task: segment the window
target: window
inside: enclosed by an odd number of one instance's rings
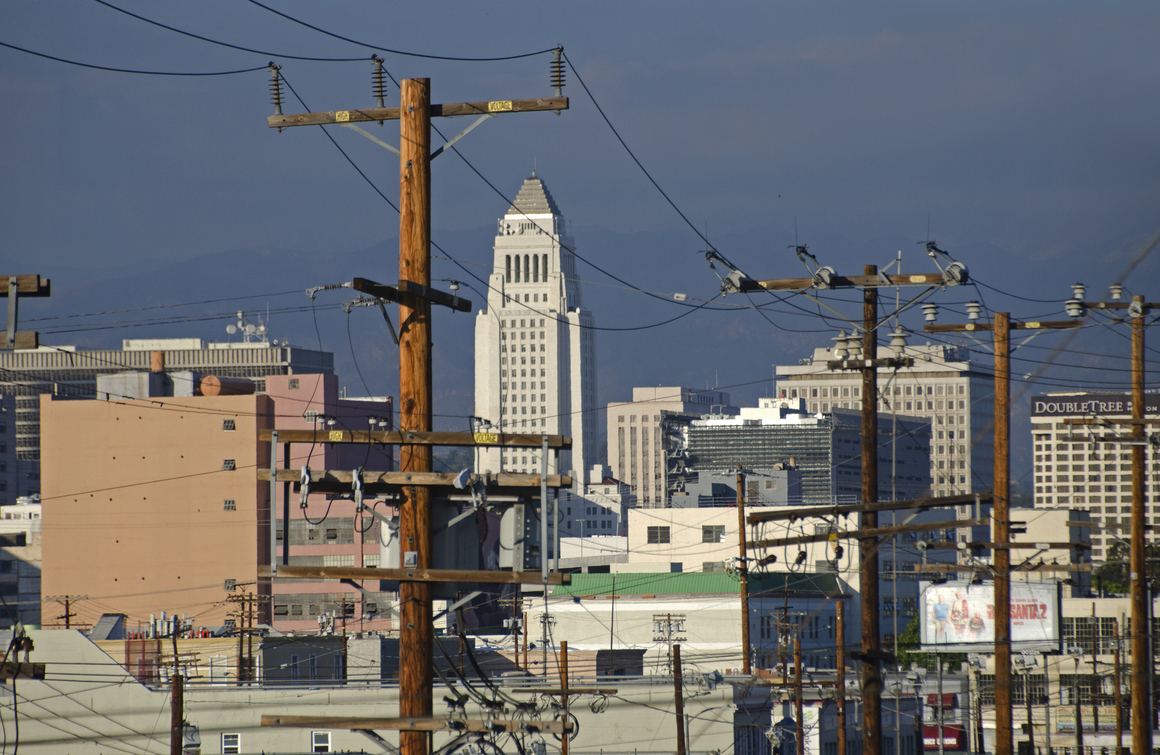
[[[309,664],[309,677],[312,681],[318,679],[318,658],[317,654],[311,653],[308,658]]]
[[[330,752],[331,740],[331,733],[328,731],[324,732],[311,732],[311,752],[316,753],[326,753]]]
[[[224,419],[222,425],[223,431],[236,431],[236,424],[235,419],[229,418],[231,419]]]
[[[723,525],[702,525],[702,543],[719,543],[723,542],[725,529]]]
[[[649,526],[647,529],[647,543],[652,544],[665,544],[670,543],[670,527],[666,526]]]
[[[293,390],[297,390],[300,386],[300,382],[298,378],[292,378],[288,381],[289,383],[289,389]]]
[[[300,677],[299,655],[295,653],[290,655],[290,676],[292,680],[298,680]]]
[[[240,742],[240,733],[223,733],[221,736],[221,749],[222,753],[241,753]]]
[[[223,511],[236,511],[236,499],[224,499],[223,504]]]
[[[236,461],[233,459],[224,459],[222,463],[222,471],[236,471]]]

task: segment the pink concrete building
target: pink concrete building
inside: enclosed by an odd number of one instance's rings
[[[318,630],[318,617],[334,615],[336,630],[345,619],[349,630],[389,628],[389,611],[376,583],[364,585],[371,593],[333,581],[294,582],[262,576],[270,560],[270,483],[258,480],[258,470],[270,467],[270,446],[257,440],[260,429],[298,429],[327,426],[354,429],[391,428],[392,401],[339,399],[336,377],[330,374],[267,375],[264,395],[161,397],[104,401],[41,396],[43,539],[42,596],[84,596],[74,604],[77,624],[91,624],[103,613],[127,613],[129,626],[148,622],[150,614],[188,615],[196,626],[220,626],[236,616],[237,604],[228,601],[230,584],[247,585],[260,596],[257,619],[284,630]],[[353,502],[312,494],[305,509],[291,490],[289,530],[291,564],[377,566],[379,525],[371,516],[356,516]],[[390,448],[295,444],[290,463],[294,468],[391,470]],[[280,561],[283,548],[284,486],[279,485],[275,507]]]

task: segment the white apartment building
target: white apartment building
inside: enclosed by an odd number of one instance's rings
[[[13,504],[0,507],[0,592],[8,609],[0,612],[0,629],[13,626],[13,615],[27,625],[39,626],[41,622],[42,504],[27,497],[22,497]]]
[[[730,405],[729,393],[712,390],[660,386],[656,387],[634,387],[632,402],[612,402],[607,406],[608,462],[614,477],[628,484],[639,505],[645,508],[662,508],[670,505],[674,481],[683,469],[683,431],[691,421],[712,413],[735,414],[738,410]]]
[[[1031,397],[1031,428],[1034,456],[1034,504],[1036,508],[1084,509],[1090,512],[1092,522],[1100,528],[1092,534],[1092,561],[1099,562],[1106,559],[1108,549],[1115,539],[1126,538],[1130,531],[1132,446],[1125,443],[1094,443],[1094,439],[1115,435],[1126,436],[1131,432],[1128,426],[1078,426],[1066,424],[1064,420],[1084,418],[1127,419],[1132,415],[1130,394],[1105,394],[1073,392],[1040,395]],[[1160,504],[1155,493],[1160,487],[1160,454],[1155,446],[1145,445],[1146,520],[1153,527],[1144,534],[1147,539],[1155,541],[1160,520]],[[1145,417],[1160,417],[1160,395],[1148,394],[1145,398]]]
[[[595,344],[592,313],[583,308],[580,284],[575,273],[574,240],[566,234],[565,221],[542,180],[534,174],[524,182],[513,204],[499,220],[486,308],[477,313],[475,337],[475,415],[499,431],[570,435],[573,443],[571,452],[563,452],[559,469],[571,473],[579,490],[586,482],[587,472],[596,462],[597,417],[595,413]],[[480,450],[480,470],[532,472],[540,471],[539,451],[490,449]]]
[[[927,418],[931,424],[930,460],[931,494],[935,496],[960,495],[991,488],[993,478],[993,389],[991,373],[979,369],[969,350],[962,347],[928,344],[924,346],[906,346],[905,356],[915,359],[915,366],[896,370],[883,368],[878,373],[878,407],[880,419],[901,416]],[[778,398],[805,399],[808,411],[825,413],[835,408],[861,410],[861,372],[828,370],[826,362],[835,359],[832,349],[818,348],[812,358],[803,359],[797,366],[775,366],[775,390]],[[896,356],[889,348],[879,347],[878,358]]]
[[[599,464],[592,467],[587,485],[580,491],[575,488],[559,491],[560,528],[562,537],[624,536],[626,532],[628,510],[635,507],[635,499],[626,485],[612,478],[607,467]]]

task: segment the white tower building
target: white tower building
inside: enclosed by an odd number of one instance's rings
[[[580,285],[575,273],[574,242],[566,233],[563,217],[542,180],[534,174],[524,182],[513,204],[499,221],[486,308],[477,313],[475,340],[475,412],[478,418],[503,431],[566,435],[573,439],[572,451],[561,454],[560,470],[573,476],[578,486],[586,485],[586,474],[596,462],[595,346],[592,314],[583,308]],[[539,472],[539,451],[480,449],[479,471]]]

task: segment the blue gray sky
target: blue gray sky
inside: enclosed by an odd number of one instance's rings
[[[755,277],[797,276],[805,272],[788,247],[798,240],[839,273],[888,262],[902,249],[904,271],[932,268],[916,243],[933,236],[989,288],[938,292],[946,321],[962,320],[962,303],[973,298],[1018,317],[1060,316],[1071,283],[1082,280],[1097,297],[1160,230],[1160,8],[1149,2],[813,3],[315,3],[269,0],[268,6],[330,31],[383,47],[447,56],[503,56],[563,45],[570,60],[629,146],[688,218],[720,251]],[[55,296],[24,308],[29,319],[259,294],[236,305],[259,310],[302,306],[305,297],[274,294],[362,276],[394,277],[397,217],[316,128],[270,131],[266,74],[197,78],[157,77],[89,70],[1,48],[0,258],[16,272],[51,272]],[[609,272],[648,291],[712,298],[717,284],[699,253],[705,246],[631,161],[569,70],[569,112],[496,117],[459,143],[464,157],[510,198],[535,164],[573,226],[580,253]],[[13,2],[0,4],[0,42],[96,65],[162,71],[219,71],[261,66],[273,57],[311,110],[371,106],[370,62],[311,63],[230,50],[149,25],[93,1]],[[598,335],[602,401],[623,400],[639,384],[731,385],[742,400],[768,393],[771,365],[804,357],[835,334],[839,325],[782,305],[760,314],[733,296],[726,311],[702,311],[663,328]],[[243,0],[189,4],[112,0],[114,5],[196,34],[281,54],[362,58],[373,50],[325,36]],[[508,205],[458,157],[448,153],[433,164],[434,240],[474,271],[489,261],[493,223]],[[449,62],[383,53],[393,77],[430,77],[435,102],[534,97],[550,94],[547,56],[503,62]],[[1127,340],[1101,327],[1072,342],[1029,393],[1077,386],[1077,374],[1103,390],[1127,386]],[[632,292],[593,267],[580,267],[599,324],[623,327],[657,323],[685,310]],[[440,390],[449,416],[470,412],[470,318],[447,314],[439,325]],[[271,329],[296,343],[333,349],[356,392],[344,314],[322,309],[316,334],[310,313],[276,314]],[[63,332],[59,321],[44,321],[45,342],[99,345],[138,335],[221,337],[226,320]],[[372,317],[352,317],[351,338],[371,392],[391,391],[394,357]],[[389,154],[354,134],[336,130],[335,138],[389,199],[397,197],[397,165]],[[1159,298],[1160,267],[1151,254],[1125,280],[1129,290]],[[465,279],[464,270],[437,260],[435,277]],[[1028,375],[1052,353],[1026,350]],[[182,311],[211,315],[236,306],[228,302]],[[146,314],[78,320],[89,323],[145,318]],[[467,123],[438,123],[449,136]],[[396,139],[392,123],[374,132]]]

